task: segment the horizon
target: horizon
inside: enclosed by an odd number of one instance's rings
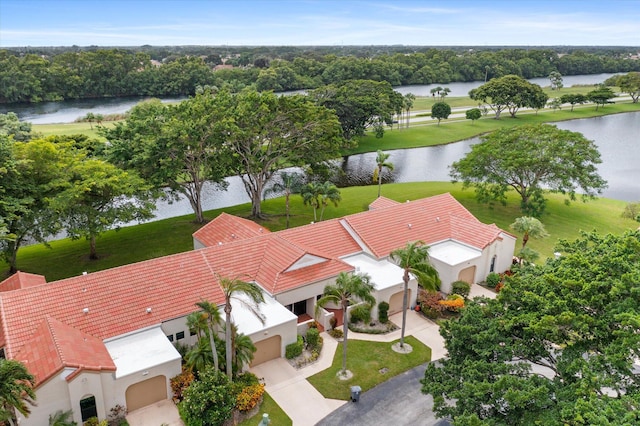
[[[410,0],[333,1],[247,0],[233,1],[177,0],[112,0],[108,2],[73,0],[0,0],[0,48],[81,46],[86,47],[191,46],[249,47],[276,46],[316,47],[365,46],[475,47],[479,48],[500,47],[640,47],[640,0],[579,1],[563,0],[518,1],[454,0],[442,6],[441,2]]]

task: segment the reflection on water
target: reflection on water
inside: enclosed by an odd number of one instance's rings
[[[640,132],[640,112],[633,112],[586,119],[567,121],[556,124],[559,128],[579,132],[595,142],[601,154],[602,162],[598,168],[600,174],[608,183],[608,187],[603,193],[604,197],[629,201],[640,201],[640,150],[637,146],[637,136]],[[394,172],[382,174],[385,182],[449,181],[449,166],[470,151],[471,145],[480,142],[479,137],[463,141],[440,146],[388,151],[390,155],[388,161],[394,164]],[[376,153],[367,153],[352,156],[342,162],[342,168],[344,175],[338,182],[340,186],[348,186],[372,184],[372,174],[376,164]]]

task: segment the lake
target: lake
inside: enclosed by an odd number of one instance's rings
[[[640,134],[640,112],[633,112],[555,123],[559,128],[579,132],[595,142],[599,149],[603,163],[599,165],[599,173],[610,185],[603,193],[604,197],[632,202],[640,199],[640,151],[637,147],[636,135]],[[472,138],[464,141],[438,146],[387,151],[390,155],[389,159],[394,165],[394,170],[390,177],[386,171],[383,176],[387,182],[449,181],[449,166],[470,151],[471,145],[479,142],[480,138]],[[239,176],[227,177],[229,186],[227,191],[218,191],[212,186],[206,186],[203,201],[204,210],[211,210],[250,202]],[[372,184],[372,175],[375,165],[376,152],[354,155],[340,161],[341,166],[349,178],[343,185],[351,186]],[[164,202],[158,202],[157,219],[172,217],[193,213],[189,204],[185,199],[171,204]]]
[[[74,100],[55,102],[44,102],[36,104],[0,104],[0,113],[15,112],[22,121],[28,121],[34,124],[71,123],[90,112],[103,115],[124,113],[143,100],[149,98],[110,98]],[[442,83],[426,85],[414,85],[397,87],[393,88],[401,94],[412,93],[418,96],[431,96],[430,90],[438,86],[447,87],[451,90],[450,96],[466,96],[470,90],[479,87],[484,81],[470,82]],[[575,85],[591,85],[601,83],[615,74],[595,74],[589,75],[563,76],[564,87],[569,87]],[[536,78],[528,80],[543,87],[550,85],[549,78]],[[163,102],[175,102],[185,98],[162,98]],[[289,93],[302,93],[302,90]]]

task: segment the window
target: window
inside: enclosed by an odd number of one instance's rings
[[[179,340],[184,339],[185,335],[184,331],[182,331],[177,333],[176,334],[176,340]]]
[[[97,411],[95,397],[91,396],[81,400],[80,403],[82,422],[84,422],[93,417],[97,417]]]
[[[493,272],[494,272],[495,268],[496,261],[497,257],[498,256],[494,255],[491,260],[490,269],[490,273]]]
[[[171,342],[175,341],[174,340],[174,338],[173,334],[171,335],[167,335],[168,340]]]

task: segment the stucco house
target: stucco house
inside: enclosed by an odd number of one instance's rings
[[[257,283],[264,291],[265,303],[260,306],[265,323],[233,302],[233,318],[240,331],[252,339],[257,348],[253,365],[283,356],[286,346],[307,330],[306,322],[316,319],[326,328],[333,311],[324,309],[316,315],[315,304],[327,284],[333,283],[340,272],[368,273],[376,287],[374,295],[377,302],[388,301],[391,314],[402,309],[402,270],[389,259],[390,252],[412,241],[421,240],[430,246],[430,257],[442,280],[442,291],[449,292],[452,282],[461,279],[472,283],[482,281],[490,271],[502,272],[510,268],[516,237],[494,226],[481,223],[449,194],[403,203],[379,197],[368,211],[278,232],[270,232],[254,222],[226,214],[221,215],[193,234],[195,250],[48,283],[43,276],[19,272],[0,283],[0,356],[20,360],[37,379],[37,404],[28,419],[20,419],[22,425],[43,425],[56,410],[73,410],[75,421],[80,422],[94,415],[104,420],[114,406],[124,406],[130,411],[172,396],[168,380],[180,372],[180,357],[173,343],[193,344],[196,340],[186,325],[186,316],[196,310],[195,302],[207,300],[222,306],[225,302],[218,277],[237,277]],[[415,303],[417,284],[413,279],[409,286],[411,305]]]

